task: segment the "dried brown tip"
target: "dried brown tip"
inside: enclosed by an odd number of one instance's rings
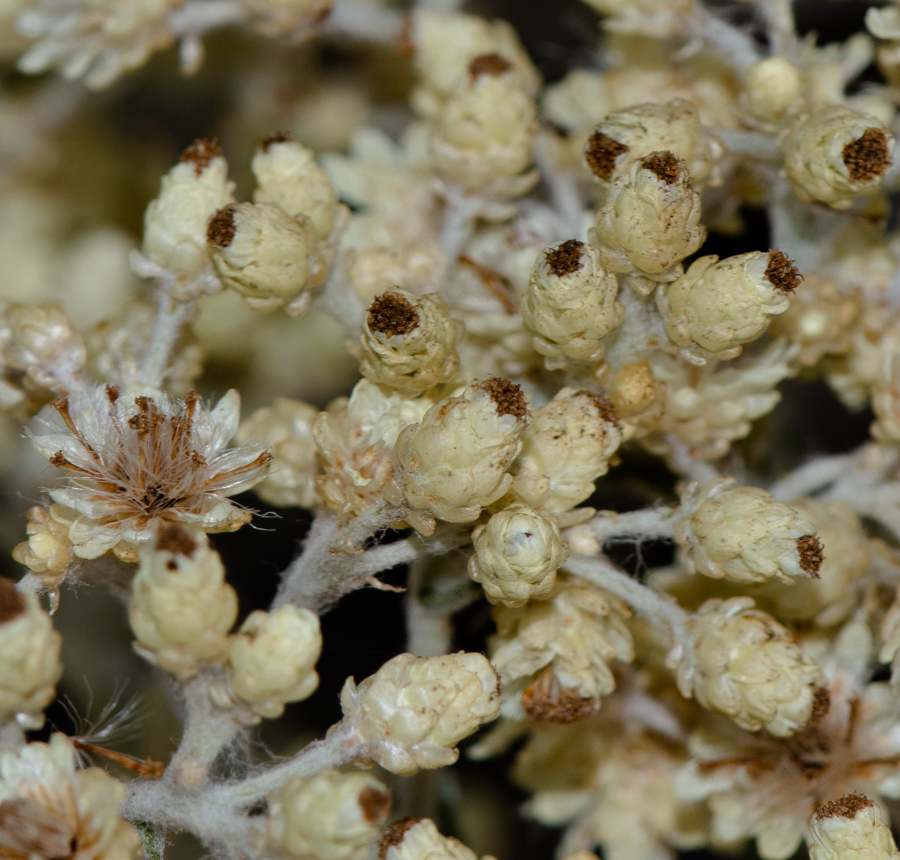
[[[513,69],[513,64],[499,54],[495,53],[490,53],[477,56],[469,64],[468,70],[471,82],[474,82],[479,77],[483,75],[488,75],[494,77],[498,77]]]
[[[585,161],[590,170],[601,179],[608,180],[612,177],[615,167],[615,163],[618,156],[628,151],[630,147],[615,140],[601,131],[596,131],[591,134],[585,149]]]
[[[775,288],[785,292],[793,292],[802,281],[803,277],[792,261],[782,251],[775,249],[769,249],[769,261],[764,276]]]
[[[545,259],[552,275],[564,277],[582,268],[582,262],[585,246],[582,242],[572,239],[564,242],[556,248],[549,250],[545,253]]]
[[[831,704],[830,693],[827,688],[817,685],[812,685],[813,697],[809,724],[813,725],[821,720],[829,712]]]
[[[197,546],[197,542],[189,531],[178,525],[162,525],[158,530],[155,548],[159,551],[164,551],[192,558]]]
[[[602,419],[617,426],[620,425],[618,414],[614,404],[610,398],[604,393],[593,392],[585,389],[579,392],[591,399]]]
[[[406,817],[394,822],[387,827],[383,832],[379,841],[378,852],[379,860],[384,860],[387,852],[390,848],[399,845],[403,840],[404,836],[407,831],[418,823],[420,819],[416,819],[411,817]]]
[[[816,820],[840,817],[853,819],[859,811],[874,806],[873,802],[864,795],[857,793],[847,794],[837,800],[831,801],[820,808],[816,813]]]
[[[10,621],[18,617],[24,613],[26,609],[25,599],[15,586],[11,580],[5,577],[0,577],[0,624]]]
[[[658,179],[664,182],[668,185],[674,184],[680,178],[681,172],[681,167],[676,156],[671,151],[662,151],[658,152],[654,152],[641,163],[641,167],[654,173]]]
[[[593,699],[580,697],[574,690],[561,688],[550,691],[542,681],[545,676],[543,675],[522,693],[521,702],[526,714],[531,721],[538,723],[569,724],[587,717],[597,709],[597,702]]]
[[[522,418],[528,414],[527,402],[520,386],[503,377],[492,377],[480,384],[481,388],[487,392],[495,405],[500,416],[507,415],[512,415],[516,418]]]
[[[207,242],[216,247],[228,247],[232,242],[236,232],[236,227],[234,215],[235,211],[235,205],[229,205],[219,210],[213,215],[208,224],[207,235]]]
[[[797,540],[797,546],[800,557],[800,567],[814,578],[818,579],[821,565],[824,560],[823,549],[823,545],[816,534],[799,537]]]
[[[289,132],[283,131],[279,131],[270,135],[260,142],[260,148],[264,153],[268,152],[271,146],[279,143],[292,142],[294,139],[293,135]]]
[[[416,329],[420,323],[420,317],[418,311],[413,304],[400,294],[395,292],[387,292],[375,298],[368,310],[367,325],[370,330],[384,335],[389,338],[398,335],[405,335]]]
[[[883,130],[872,127],[865,130],[862,136],[845,145],[842,151],[842,159],[847,169],[851,179],[855,182],[869,182],[883,176],[892,162],[889,149],[887,136]]]
[[[213,159],[221,154],[222,150],[217,144],[217,138],[211,139],[197,139],[188,147],[184,151],[181,155],[179,161],[186,163],[192,163],[194,167],[195,176],[200,176]]]
[[[389,791],[382,791],[372,787],[365,787],[358,796],[358,802],[365,820],[370,823],[382,822],[387,816],[391,807],[391,795]]]

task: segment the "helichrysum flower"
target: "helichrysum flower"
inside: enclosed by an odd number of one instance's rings
[[[500,602],[508,606],[521,606],[530,599],[547,594],[555,583],[556,571],[568,555],[568,549],[561,537],[556,521],[520,504],[513,504],[492,516],[486,525],[476,527],[472,537],[475,551],[469,561],[469,572],[472,579],[482,584],[489,601],[493,603]]]
[[[736,486],[733,478],[717,478],[703,485],[691,484],[682,501],[682,516],[675,528],[675,540],[685,549],[684,562],[689,572],[746,583],[760,582],[773,577],[789,584],[796,577],[816,577],[822,562],[822,547],[813,525],[789,506],[776,502],[770,494],[761,488]]]
[[[354,349],[360,360],[360,370],[367,379],[404,394],[413,396],[452,379],[459,369],[459,357],[455,348],[464,331],[462,322],[450,318],[446,304],[438,294],[419,296],[396,288],[379,296],[373,302],[364,316],[358,346]]]
[[[352,678],[348,679],[341,693],[341,703],[346,719],[351,722],[366,745],[365,756],[374,760],[393,773],[410,776],[421,768],[431,769],[453,764],[459,755],[456,745],[481,725],[496,718],[499,712],[499,683],[495,670],[482,654],[461,652],[439,657],[419,657],[406,653],[395,656],[357,686]]]
[[[420,819],[404,818],[391,824],[384,832],[379,844],[379,860],[477,860],[477,855],[462,843],[451,837],[442,836],[431,819]]]
[[[138,572],[132,581],[133,598],[130,610],[130,622],[136,637],[135,649],[147,659],[174,673],[182,680],[193,677],[202,663],[215,663],[224,660],[229,648],[228,632],[237,618],[238,604],[236,593],[225,581],[224,567],[217,553],[209,546],[204,533],[164,524],[159,530],[154,546],[143,546]]]
[[[776,737],[789,736],[808,723],[813,716],[818,693],[825,681],[822,672],[802,650],[785,628],[769,615],[755,609],[752,598],[736,597],[724,601],[716,598],[704,603],[691,623],[692,649],[679,670],[679,686],[683,695],[693,694],[704,707],[726,714],[745,730],[758,731],[763,728]]]
[[[829,802],[817,810],[810,823],[810,842],[809,851],[811,860],[898,860],[900,853],[879,807],[864,795],[850,794]]]
[[[807,84],[800,69],[781,56],[776,55],[752,63],[743,74],[741,101],[742,105],[753,118],[764,123],[778,123],[804,106],[803,98]]]
[[[700,224],[701,208],[700,197],[692,188],[686,163],[668,151],[656,151],[630,163],[630,169],[612,181],[603,206],[598,210],[595,235],[602,265],[610,271],[625,273],[635,271],[658,276],[667,275],[669,270],[700,247],[706,236],[706,229]]]
[[[4,752],[0,758],[0,808],[3,812],[0,834],[0,850],[6,857],[45,860],[64,857],[73,860],[139,860],[143,855],[140,839],[133,827],[119,816],[119,808],[125,796],[125,786],[99,767],[77,769],[75,749],[63,734],[54,733],[48,743],[29,743],[16,752]]]
[[[829,105],[799,119],[781,144],[785,157],[785,170],[798,195],[804,200],[824,202],[837,209],[849,208],[856,197],[877,192],[886,171],[891,164],[894,139],[880,121],[874,117],[857,113],[841,105]]]
[[[55,698],[55,686],[62,674],[60,655],[62,640],[34,593],[19,591],[10,580],[2,577],[0,581],[0,722],[4,722],[15,715],[20,722],[30,728],[38,728],[43,725],[43,709]]]
[[[659,293],[659,309],[665,320],[668,334],[677,345],[688,348],[695,343],[704,351],[718,359],[730,359],[740,354],[743,344],[758,338],[766,329],[772,316],[783,313],[789,308],[791,295],[802,279],[794,264],[781,251],[753,252],[721,260],[715,255],[703,257],[692,263],[685,274]]]
[[[194,391],[182,403],[157,390],[135,385],[124,392],[113,386],[95,389],[78,406],[64,399],[54,403],[59,419],[46,422],[47,433],[31,435],[33,445],[53,464],[69,471],[63,485],[50,491],[50,496],[63,507],[51,509],[51,516],[70,523],[69,534],[76,557],[93,559],[112,549],[122,559],[135,561],[138,547],[155,536],[157,523],[164,522],[196,526],[210,532],[233,531],[250,520],[252,513],[228,501],[228,497],[250,488],[265,476],[271,456],[256,445],[230,449],[225,446],[238,429],[239,397],[236,391],[228,392],[211,411]]]
[[[234,440],[240,445],[257,442],[266,446],[272,456],[267,477],[254,487],[254,491],[261,499],[275,506],[295,506],[312,509],[316,504],[314,477],[317,472],[316,446],[312,428],[319,411],[308,404],[287,398],[276,398],[272,406],[259,409],[240,425]]]
[[[291,857],[325,860],[365,860],[391,808],[391,794],[385,785],[371,775],[357,772],[345,773],[328,769],[307,780],[292,776],[280,790],[268,796],[267,838],[270,845],[283,850]]]
[[[531,274],[528,290],[521,303],[521,315],[526,328],[533,333],[535,350],[548,357],[548,366],[562,366],[564,358],[598,362],[604,356],[605,346],[600,340],[620,325],[624,317],[624,308],[616,299],[619,287],[616,276],[601,267],[597,250],[577,240],[568,240],[551,247],[538,256]]]
[[[318,616],[306,609],[299,609],[291,605],[284,605],[270,612],[258,610],[251,613],[230,641],[227,671],[234,692],[259,715],[268,718],[280,717],[286,703],[307,699],[316,689],[320,678],[313,668],[321,653],[322,641]]]
[[[45,588],[52,589],[61,583],[73,561],[73,548],[68,536],[68,526],[54,519],[48,510],[40,506],[35,506],[28,510],[28,523],[27,528],[28,540],[17,545],[13,551],[13,557],[37,576]]]

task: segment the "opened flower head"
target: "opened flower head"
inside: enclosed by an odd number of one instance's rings
[[[33,445],[54,465],[68,470],[66,483],[51,491],[54,518],[67,523],[76,556],[93,559],[112,549],[122,560],[135,561],[139,544],[154,538],[159,521],[176,522],[215,532],[236,530],[251,519],[252,512],[229,501],[229,497],[246,490],[265,478],[271,455],[258,445],[225,448],[238,428],[240,401],[237,391],[229,391],[211,411],[203,404],[197,391],[189,392],[184,401],[174,401],[158,390],[131,385],[125,392],[114,386],[99,388],[77,405],[66,397],[52,404],[59,416],[45,424],[49,432],[32,436]]]

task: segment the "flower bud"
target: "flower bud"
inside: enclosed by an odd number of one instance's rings
[[[839,210],[849,208],[856,197],[875,193],[881,185],[881,180],[891,163],[894,139],[877,118],[860,114],[840,105],[831,105],[799,119],[782,143],[787,174],[798,196],[805,201],[821,201]]]
[[[633,162],[647,159],[652,153],[667,151],[682,164],[698,187],[706,183],[719,184],[714,172],[717,162],[723,154],[723,148],[717,140],[704,134],[697,109],[692,102],[682,99],[675,99],[666,104],[647,103],[630,107],[608,114],[591,135],[586,146],[584,156],[585,162],[596,178],[605,184],[626,177]]]
[[[568,555],[568,549],[560,536],[559,527],[555,519],[546,517],[523,505],[513,504],[492,516],[486,525],[478,526],[473,533],[474,552],[469,561],[469,572],[472,579],[481,583],[490,602],[501,602],[508,606],[521,606],[531,598],[547,594],[555,584],[556,571]]]
[[[334,189],[327,175],[316,163],[314,153],[296,142],[288,134],[275,134],[263,141],[252,159],[251,166],[258,185],[253,196],[254,203],[268,203],[277,206],[292,217],[307,216],[320,240],[329,237],[335,225],[340,209]]]
[[[317,471],[316,447],[312,426],[319,411],[308,404],[286,398],[276,398],[272,406],[257,410],[239,428],[235,438],[238,446],[256,442],[263,444],[272,455],[267,477],[252,489],[263,500],[275,506],[313,508],[316,504],[314,477]]]
[[[29,536],[28,540],[17,545],[12,553],[15,560],[24,565],[40,580],[42,586],[49,589],[56,588],[63,580],[73,560],[73,548],[68,536],[69,524],[56,521],[48,510],[40,506],[35,506],[28,510],[28,523],[26,531]]]
[[[59,380],[53,375],[54,367],[64,367],[70,376],[83,372],[87,356],[84,338],[74,327],[66,311],[57,304],[48,303],[37,307],[10,306],[4,314],[9,328],[8,340],[2,352],[3,361],[11,367],[25,371],[36,386],[58,391],[66,391],[67,379]]]
[[[215,142],[198,140],[182,154],[180,163],[171,169],[162,181],[159,197],[150,203],[145,213],[143,254],[175,277],[178,282],[172,287],[174,296],[182,300],[195,297],[191,283],[201,275],[210,263],[206,239],[208,221],[213,214],[232,200],[233,183],[227,180],[227,164]]]
[[[777,123],[801,106],[806,85],[803,74],[799,69],[783,57],[775,55],[753,63],[745,71],[742,83],[742,104],[747,112],[757,120],[764,123]]]
[[[391,795],[386,786],[371,775],[360,773],[344,773],[334,770],[327,770],[307,780],[297,777],[290,778],[284,786],[268,797],[267,837],[269,845],[293,857],[321,860],[365,860],[391,808]]]
[[[136,638],[135,649],[146,659],[173,673],[183,681],[194,676],[201,662],[220,662],[228,652],[228,633],[237,618],[238,602],[234,590],[225,582],[224,569],[220,559],[203,534],[177,526],[164,525],[159,529],[155,543],[146,544],[142,547],[138,572],[132,582],[133,599],[130,611],[130,622]]]
[[[497,54],[493,63],[478,62],[484,58],[475,58],[470,65],[468,82],[440,109],[430,130],[429,147],[431,164],[436,173],[448,181],[457,183],[470,192],[480,192],[503,180],[509,180],[521,173],[531,162],[533,142],[538,129],[537,113],[533,99],[520,85],[511,71],[513,66]]]
[[[391,659],[358,686],[349,677],[341,692],[341,702],[346,720],[350,720],[367,746],[365,754],[393,773],[410,776],[422,768],[431,769],[453,764],[460,756],[455,744],[476,730],[481,724],[495,719],[499,712],[499,695],[497,674],[482,654],[461,652],[451,655],[424,658],[405,653]]]
[[[706,229],[700,224],[701,208],[700,197],[692,188],[685,162],[668,151],[657,151],[631,163],[629,170],[616,178],[611,184],[605,203],[597,212],[596,235],[602,266],[613,272],[630,272],[636,270],[653,275],[661,275],[698,249],[706,238]]]
[[[55,686],[63,673],[60,662],[61,636],[53,627],[50,617],[42,608],[36,594],[19,591],[9,579],[0,576],[0,723],[14,716],[26,728],[39,728],[44,724],[43,710],[55,697]]]
[[[420,819],[404,818],[390,825],[383,833],[379,848],[379,860],[477,860],[477,855],[461,842],[450,837],[445,837],[439,833],[433,821],[429,819]]]
[[[613,405],[604,395],[566,387],[560,390],[551,402],[535,411],[531,424],[522,433],[522,450],[514,468],[513,494],[527,505],[548,514],[561,515],[589,497],[594,492],[594,481],[608,471],[610,462],[622,440],[622,433]],[[571,518],[562,517],[568,526]]]
[[[756,487],[736,486],[734,478],[716,478],[701,486],[695,483],[689,487],[682,500],[682,516],[674,528],[675,541],[685,549],[684,563],[689,572],[745,583],[762,582],[771,577],[790,584],[794,577],[817,577],[823,559],[821,545],[813,525],[790,507],[779,503],[766,491]]]
[[[622,426],[623,442],[633,438],[641,438],[656,429],[662,419],[665,402],[665,386],[655,378],[651,365],[645,361],[627,363],[613,377],[609,385],[608,395]]]
[[[683,347],[696,344],[719,359],[735,358],[742,350],[741,345],[756,339],[766,330],[771,316],[783,313],[790,305],[789,297],[802,279],[793,263],[780,251],[744,253],[721,261],[714,255],[699,258],[663,293],[659,293],[659,310],[665,319],[667,332],[675,343]]]
[[[323,282],[330,262],[318,254],[318,242],[311,222],[306,216],[292,217],[277,206],[269,203],[230,205],[216,212],[209,223],[207,236],[213,264],[223,283],[243,296],[253,310],[269,311],[283,306],[291,316],[298,316],[306,310],[311,298],[309,291]]]
[[[689,696],[692,691],[699,703],[705,707],[728,715],[736,724],[749,731],[758,731],[763,728],[776,737],[787,737],[808,723],[822,706],[821,685],[826,682],[822,673],[793,639],[790,633],[771,616],[754,608],[754,601],[747,597],[735,597],[727,600],[711,599],[703,604],[690,624],[693,644],[692,652],[679,669],[679,686],[683,695]]]
[[[243,700],[249,703],[253,711],[266,718],[275,718],[282,715],[285,703],[307,699],[318,688],[319,678],[313,667],[321,654],[322,640],[318,616],[309,610],[285,605],[270,612],[254,611],[247,618],[236,635],[231,636],[227,670],[234,692]]]
[[[394,481],[385,486],[385,498],[393,504],[405,506],[405,516],[419,531],[429,535],[433,531],[435,518],[451,522],[471,522],[478,518],[482,508],[498,500],[507,492],[513,479],[506,471],[522,447],[517,438],[530,419],[526,401],[520,387],[503,378],[494,378],[470,384],[460,396],[445,399],[429,409],[419,423],[406,427],[400,434],[394,447],[393,459]]]
[[[371,381],[408,395],[415,395],[452,379],[458,371],[460,361],[455,347],[464,331],[462,322],[450,318],[446,303],[438,294],[419,296],[396,288],[376,298],[371,304],[363,321],[357,352],[362,374]]]
[[[900,855],[888,824],[884,820],[880,808],[871,800],[860,794],[847,794],[837,800],[830,801],[817,810],[810,823],[810,838],[809,853],[811,860],[900,860]]]
[[[528,290],[521,304],[521,313],[525,327],[533,333],[535,350],[548,357],[548,364],[563,366],[563,358],[596,362],[602,359],[605,349],[601,339],[619,326],[624,318],[624,308],[616,299],[619,287],[616,277],[601,267],[597,251],[592,247],[576,240],[568,240],[551,247],[539,255],[531,274]]]

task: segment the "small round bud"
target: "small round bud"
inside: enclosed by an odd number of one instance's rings
[[[818,667],[810,660],[784,627],[766,613],[754,609],[754,601],[746,597],[736,597],[728,600],[712,599],[702,605],[691,623],[692,652],[679,669],[679,686],[685,696],[693,694],[703,707],[726,714],[738,725],[750,732],[764,728],[777,737],[786,737],[807,724],[814,715],[818,692],[825,679]]]
[[[477,527],[473,533],[474,552],[469,561],[469,572],[472,579],[482,584],[488,598],[492,603],[501,602],[508,606],[520,606],[533,597],[539,597],[549,592],[555,583],[556,571],[568,555],[568,549],[560,536],[559,527],[555,520],[544,516],[523,505],[513,504],[492,516],[486,525]]]
[[[344,773],[329,769],[307,780],[291,777],[283,788],[268,796],[267,838],[269,845],[293,857],[321,860],[365,860],[390,810],[392,797],[386,786],[371,775],[360,773]]]
[[[778,123],[801,105],[806,85],[803,74],[798,68],[781,56],[772,56],[751,64],[745,72],[742,84],[742,103],[746,110],[757,120],[764,123]]]
[[[15,715],[26,728],[39,728],[44,724],[43,710],[55,698],[55,686],[62,675],[60,656],[62,638],[54,628],[50,616],[42,609],[36,594],[19,591],[9,579],[0,576],[0,723]]]
[[[801,200],[823,202],[837,209],[849,208],[856,197],[877,193],[885,173],[892,162],[894,139],[877,118],[860,114],[840,105],[830,105],[798,120],[782,143],[787,174]]]
[[[534,334],[535,350],[548,357],[548,365],[562,366],[564,358],[596,362],[602,359],[605,349],[601,339],[620,325],[624,317],[624,308],[616,299],[619,287],[616,277],[601,267],[597,251],[592,247],[576,240],[568,240],[551,247],[539,255],[531,274],[528,290],[521,304],[521,312],[524,326]]]
[[[446,304],[439,295],[419,296],[396,288],[376,298],[364,316],[359,342],[358,355],[362,374],[371,381],[408,395],[415,395],[452,379],[458,371],[460,361],[455,347],[463,333],[463,323],[450,318]]]
[[[270,612],[254,611],[247,618],[236,635],[231,637],[227,668],[233,691],[259,715],[271,719],[282,715],[285,703],[300,701],[309,697],[318,687],[319,679],[314,667],[321,653],[322,641],[318,617],[308,609],[299,609],[291,605],[284,605]]]
[[[780,251],[774,250],[767,253],[753,252],[720,260],[715,254],[695,260],[686,272],[663,292],[659,292],[659,309],[665,319],[667,332],[675,343],[684,348],[695,344],[718,359],[735,358],[742,350],[742,344],[755,340],[766,330],[771,316],[784,313],[790,305],[790,296],[802,279],[793,263]]]
[[[776,502],[768,492],[757,487],[735,486],[734,478],[716,478],[703,485],[691,484],[682,500],[682,516],[676,525],[674,534],[676,542],[685,549],[684,563],[689,572],[745,583],[762,582],[771,577],[790,584],[794,577],[817,577],[822,561],[822,548],[813,525],[789,506]]]
[[[75,330],[67,313],[57,304],[48,303],[37,307],[10,306],[4,314],[9,328],[9,338],[2,354],[3,361],[12,368],[24,370],[36,385],[56,391],[65,390],[65,386],[53,376],[53,367],[62,365],[73,374],[81,373],[86,363],[86,346],[82,335]]]
[[[322,283],[327,273],[328,263],[317,254],[318,240],[310,221],[306,216],[292,217],[277,206],[269,203],[230,205],[216,212],[209,222],[207,234],[213,264],[223,283],[245,297],[247,304],[255,310],[268,311],[284,306],[291,315],[301,315],[309,305],[310,290]]]
[[[379,860],[477,860],[476,854],[458,840],[441,835],[431,819],[418,820],[410,818],[405,818],[391,824],[384,832],[380,841],[378,854]]]
[[[698,249],[706,238],[706,229],[700,224],[701,208],[700,197],[692,188],[685,162],[668,151],[655,151],[644,158],[632,162],[628,171],[617,177],[611,184],[604,204],[597,213],[596,234],[601,264],[610,271],[626,273],[636,270],[653,275],[661,275]]]
[[[900,860],[900,855],[890,829],[877,805],[862,794],[847,794],[820,807],[810,822],[810,839],[809,852],[811,860]]]
[[[191,679],[203,662],[219,662],[225,658],[229,647],[228,633],[237,618],[238,604],[235,592],[225,581],[224,569],[217,553],[209,545],[204,534],[175,525],[159,527],[155,542],[142,546],[138,572],[132,581],[133,600],[130,611],[130,622],[136,638],[135,649],[146,659],[175,674],[181,679]]]
[[[341,692],[341,702],[346,720],[350,720],[367,746],[365,754],[393,773],[410,776],[422,768],[431,769],[453,764],[460,756],[455,744],[476,730],[483,723],[495,719],[499,712],[499,695],[497,674],[482,654],[461,652],[453,655],[425,658],[406,653],[395,656],[357,686],[350,677]]]
[[[665,402],[665,386],[655,378],[651,365],[645,361],[627,363],[616,373],[609,384],[608,395],[622,426],[623,442],[633,438],[641,438],[656,429],[662,419]]]
[[[65,577],[74,557],[72,544],[68,537],[69,523],[55,521],[51,512],[40,506],[35,506],[28,510],[28,522],[26,531],[29,536],[28,540],[17,545],[13,551],[13,558],[27,567],[40,581],[43,587],[50,589],[58,587]]]

